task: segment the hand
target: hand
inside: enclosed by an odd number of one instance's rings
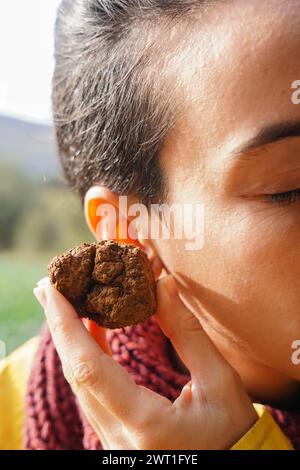
[[[111,450],[157,449],[180,450],[228,449],[243,436],[258,418],[250,399],[244,389],[239,376],[223,358],[202,328],[200,323],[196,318],[185,306],[179,297],[175,281],[171,274],[159,279],[157,286],[158,321],[165,334],[169,338],[191,375],[191,381],[183,387],[181,394],[174,403],[147,388],[136,385],[128,373],[94,341],[71,305],[48,281],[33,291],[44,308],[54,342],[62,363],[64,374],[78,399],[83,410],[101,441],[104,449]]]

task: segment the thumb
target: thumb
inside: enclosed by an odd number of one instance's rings
[[[216,348],[202,327],[201,323],[189,309],[181,302],[175,280],[172,275],[166,275],[158,281],[157,288],[157,303],[158,307],[156,316],[159,324],[165,335],[169,338],[176,350],[182,360],[191,373],[192,377],[200,376],[202,380],[207,381],[208,377],[218,372],[223,365],[227,364],[223,357]]]

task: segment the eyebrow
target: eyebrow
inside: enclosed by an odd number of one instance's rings
[[[272,143],[289,138],[296,137],[300,137],[300,121],[286,121],[272,124],[267,126],[263,128],[253,137],[244,143],[238,146],[232,153],[234,156],[241,157],[246,154]]]

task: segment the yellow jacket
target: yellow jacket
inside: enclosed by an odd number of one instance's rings
[[[22,432],[24,420],[24,399],[27,381],[33,357],[37,348],[38,338],[36,337],[29,341],[5,359],[0,362],[0,450],[17,450],[22,449]],[[272,417],[264,406],[259,404],[254,404],[256,410],[258,414],[259,418],[252,428],[231,448],[234,450],[293,450],[292,444],[283,433]]]

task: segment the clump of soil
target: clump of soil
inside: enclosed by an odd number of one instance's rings
[[[103,327],[114,329],[136,324],[143,322],[156,312],[155,282],[149,262],[145,253],[136,246],[109,240],[105,240],[97,243],[85,244],[74,248],[61,255],[54,258],[48,266],[48,273],[52,284],[59,291],[71,302],[80,317],[90,318]]]

